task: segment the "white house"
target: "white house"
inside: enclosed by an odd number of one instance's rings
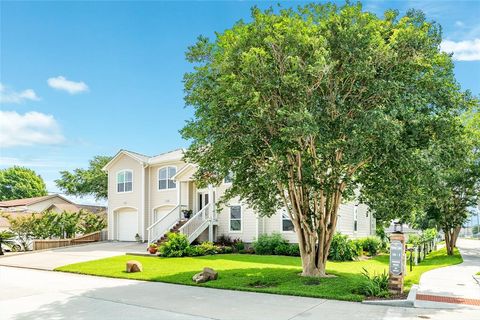
[[[137,234],[145,241],[152,242],[159,239],[175,225],[180,232],[186,234],[191,242],[195,240],[215,240],[217,236],[228,235],[232,238],[239,238],[248,243],[253,242],[259,235],[279,232],[292,243],[297,242],[293,226],[287,214],[280,211],[272,217],[261,217],[245,203],[236,198],[217,210],[215,204],[231,184],[227,176],[221,185],[198,189],[192,178],[197,166],[183,162],[184,150],[179,149],[151,157],[125,150],[120,150],[104,168],[108,173],[108,228],[110,240],[133,241]],[[353,238],[364,237],[375,233],[375,220],[364,204],[346,203],[341,206],[336,230]],[[187,221],[181,210],[191,210],[193,214]]]

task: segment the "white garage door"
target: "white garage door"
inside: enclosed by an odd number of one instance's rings
[[[138,232],[138,216],[136,211],[122,211],[118,213],[118,240],[123,241],[135,241],[135,236]]]

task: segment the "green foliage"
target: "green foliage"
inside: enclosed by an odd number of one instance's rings
[[[43,196],[47,195],[46,187],[43,179],[32,170],[24,167],[15,166],[7,169],[0,169],[0,201]]]
[[[348,261],[355,260],[359,255],[359,248],[361,248],[359,242],[355,242],[351,240],[347,236],[337,232],[334,236],[330,248],[329,255],[329,259],[335,261]]]
[[[100,215],[85,211],[81,211],[81,219],[80,223],[79,230],[81,233],[86,234],[94,232],[103,230],[107,225],[106,219],[104,215]]]
[[[375,271],[372,276],[365,267],[362,273],[365,280],[364,284],[360,287],[360,291],[367,296],[378,297],[389,297],[388,287],[388,283],[389,277],[386,271],[378,275]]]
[[[96,156],[90,161],[88,169],[76,169],[72,172],[66,171],[60,171],[61,177],[62,178],[55,180],[58,187],[68,195],[81,196],[93,195],[97,199],[106,199],[108,195],[108,182],[107,173],[101,169],[113,158],[108,156]]]
[[[407,244],[411,244],[415,246],[416,246],[421,243],[421,239],[420,235],[414,234],[409,234],[408,237]]]
[[[380,251],[382,247],[382,243],[380,239],[376,237],[367,237],[359,240],[363,251],[366,251],[370,256],[374,256],[378,254]]]
[[[34,235],[34,231],[36,227],[36,223],[37,219],[36,219],[34,214],[30,215],[20,215],[13,219],[10,215],[6,214],[2,216],[8,219],[10,225],[9,229],[14,233],[20,243],[24,251],[28,251],[31,243],[31,240]]]
[[[193,64],[192,72],[185,75],[186,103],[194,108],[194,117],[181,131],[183,137],[192,142],[185,158],[199,166],[196,176],[199,185],[219,183],[223,177],[232,171],[233,183],[226,193],[224,201],[239,196],[263,216],[271,216],[283,207],[292,208],[293,223],[304,226],[295,231],[307,241],[302,254],[315,255],[320,251],[310,248],[330,246],[317,234],[330,234],[335,226],[326,226],[325,221],[336,221],[339,203],[352,197],[356,188],[361,187],[362,197],[380,219],[388,220],[391,215],[410,215],[421,206],[424,190],[418,186],[422,183],[423,152],[431,146],[437,134],[458,110],[458,105],[452,102],[459,87],[454,78],[452,58],[440,50],[441,34],[439,25],[426,20],[425,15],[418,11],[410,11],[403,17],[389,10],[383,18],[363,10],[360,4],[337,5],[328,3],[308,5],[297,10],[253,10],[250,22],[240,22],[222,32],[217,33],[212,41],[203,37],[187,51],[187,60]],[[315,259],[324,263],[326,255]]]
[[[4,255],[2,245],[10,245],[14,244],[14,239],[15,235],[13,232],[6,230],[2,231],[0,231],[0,255]]]
[[[285,248],[288,246],[288,241],[282,238],[281,234],[277,233],[273,233],[270,235],[264,234],[259,236],[257,240],[252,244],[256,254],[263,255],[268,255],[279,254],[281,253],[276,253],[277,247],[279,251],[284,250],[283,252],[287,252],[289,248]]]
[[[198,249],[199,255],[212,255],[216,254],[220,252],[219,248],[213,244],[213,242],[212,242],[207,241],[203,242],[199,245],[195,247]]]
[[[187,236],[179,233],[168,233],[167,237],[168,240],[161,244],[159,248],[159,255],[163,257],[180,257],[185,256],[189,253],[194,253],[190,247]]]

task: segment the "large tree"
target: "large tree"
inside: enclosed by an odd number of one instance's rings
[[[439,25],[427,21],[421,12],[411,11],[401,18],[396,11],[386,11],[383,19],[362,10],[360,5],[335,6],[312,4],[297,10],[263,11],[252,9],[252,22],[238,22],[232,28],[217,34],[213,42],[202,36],[189,50],[186,59],[195,64],[194,71],[185,75],[186,103],[195,108],[195,116],[182,130],[183,136],[192,142],[185,158],[200,165],[196,177],[200,184],[217,183],[231,170],[234,182],[223,200],[238,196],[262,215],[271,216],[281,207],[287,208],[298,238],[304,276],[326,276],[325,269],[329,249],[336,226],[340,203],[352,198],[353,191],[367,181],[372,185],[395,184],[395,170],[385,170],[386,175],[378,175],[372,168],[416,165],[418,151],[428,147],[436,129],[434,121],[448,116],[450,91],[459,89],[452,73],[453,66],[450,56],[439,51],[441,36]]]
[[[95,156],[89,163],[89,167],[86,169],[77,168],[73,172],[65,171],[60,171],[61,177],[62,178],[55,180],[58,187],[67,194],[81,197],[83,196],[92,195],[97,199],[106,199],[108,195],[108,182],[107,173],[101,169],[110,161],[112,157],[106,156]]]
[[[24,167],[16,166],[0,170],[0,200],[4,201],[9,200],[42,196],[48,195],[47,194],[46,186],[41,176],[37,175],[35,171]]]

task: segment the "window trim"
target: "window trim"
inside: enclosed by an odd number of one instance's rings
[[[226,176],[223,178],[223,184],[230,185],[232,184],[233,180],[233,175],[230,171],[229,174]],[[231,180],[230,182],[226,182],[226,180],[225,180],[228,176],[229,175],[232,175]]]
[[[133,174],[133,170],[131,169],[123,169],[116,172],[116,193],[122,194],[127,193],[132,193],[134,188],[134,184],[133,180],[134,180]],[[132,190],[128,191],[118,191],[118,183],[119,185],[118,177],[121,172],[131,172],[132,178],[132,182],[131,180],[132,186]],[[125,181],[124,184],[125,186]]]
[[[280,214],[280,231],[283,233],[288,233],[286,234],[295,233],[295,229],[291,230],[286,230],[286,232],[283,228],[283,220],[287,220],[283,218],[283,211],[281,211]],[[289,216],[287,211],[285,211],[285,213],[290,221],[291,221],[294,228],[296,228],[295,227],[292,220],[291,220],[290,216]]]
[[[168,168],[175,168],[175,175],[177,172],[177,166],[171,165],[166,165],[168,166],[163,166],[159,168],[158,167],[157,174],[156,184],[157,186],[157,191],[161,192],[168,191],[172,191],[177,189],[177,181],[176,181],[172,179],[168,179]],[[160,182],[160,171],[163,169],[167,169],[167,180],[166,178],[167,184],[167,188],[163,189],[160,189],[159,180]],[[175,188],[168,188],[168,180],[170,180],[174,181],[175,185]]]
[[[356,233],[358,232],[358,212],[359,204],[355,204],[353,210],[353,232]]]
[[[229,233],[243,233],[243,208],[241,204],[231,204],[228,206],[229,210],[228,215],[229,213],[228,222],[228,227]],[[235,207],[236,206],[240,207],[240,230],[232,230],[231,227],[231,207]],[[239,219],[235,219],[233,220],[237,220]]]

